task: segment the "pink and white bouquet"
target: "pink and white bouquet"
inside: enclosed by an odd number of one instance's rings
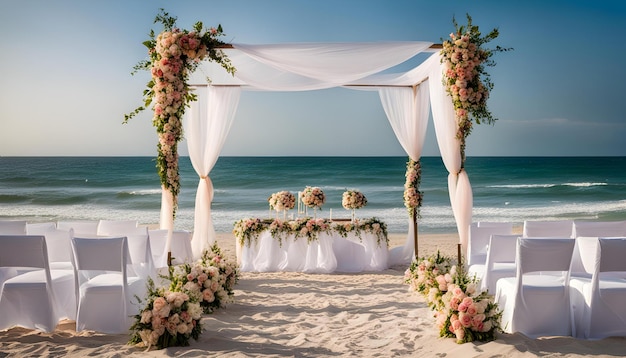
[[[293,233],[294,233],[296,238],[302,237],[306,237],[308,242],[313,241],[317,239],[319,234],[323,232],[329,233],[331,229],[331,222],[328,220],[320,218],[304,218],[295,220],[289,222],[290,228]]]
[[[202,315],[202,309],[198,301],[183,292],[167,290],[163,288],[155,288],[154,283],[150,278],[148,282],[148,292],[145,306],[135,318],[135,322],[130,328],[132,332],[129,344],[147,347],[148,350],[153,347],[160,349],[172,346],[188,346],[191,338],[198,339],[202,329],[200,322]]]
[[[204,313],[211,313],[228,303],[232,302],[234,294],[234,286],[238,281],[238,268],[236,264],[232,263],[223,256],[219,248],[216,244],[208,250],[205,250],[201,258],[193,263],[188,263],[169,268],[170,289],[187,293],[190,297],[194,297],[200,304]]]
[[[364,194],[358,191],[354,190],[348,190],[343,193],[342,198],[342,205],[346,210],[355,209],[359,209],[363,207],[367,204],[367,200]]]
[[[308,186],[303,190],[301,199],[303,204],[308,207],[313,208],[321,208],[325,202],[326,198],[324,193],[321,188]]]
[[[291,192],[287,191],[281,191],[273,194],[268,198],[268,200],[270,207],[277,211],[283,211],[293,209],[295,206],[296,201],[295,197]]]
[[[258,239],[258,236],[266,227],[261,219],[257,218],[249,218],[245,219],[241,219],[234,223],[233,231],[232,231],[241,246],[246,245],[250,246],[253,240]]]

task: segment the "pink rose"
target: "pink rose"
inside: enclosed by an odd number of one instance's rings
[[[472,316],[463,312],[462,311],[459,315],[459,320],[463,326],[463,327],[467,328],[471,326],[472,324]]]

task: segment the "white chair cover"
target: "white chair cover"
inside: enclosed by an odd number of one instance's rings
[[[45,233],[49,262],[51,269],[61,269],[73,271],[72,257],[71,252],[71,239],[73,236],[73,229],[68,230],[50,229],[45,232]]]
[[[171,248],[170,248],[172,255],[172,264],[181,264],[186,262],[190,262],[194,260],[194,255],[192,249],[192,233],[188,231],[182,230],[176,230],[172,232]]]
[[[73,319],[72,311],[75,307],[75,301],[73,300],[74,280],[72,272],[67,270],[50,270],[45,238],[41,235],[13,235],[11,236],[0,236],[0,267],[14,267],[21,273],[4,281],[0,290],[0,330],[5,330],[16,326],[48,332],[53,331],[60,319],[66,318]],[[71,309],[68,313],[67,307]]]
[[[505,235],[512,234],[512,225],[508,224],[509,225],[501,225],[480,227],[476,225],[469,225],[469,233],[467,261],[468,268],[468,272],[476,275],[481,280],[484,272],[490,237],[494,234]]]
[[[594,339],[600,339],[613,336],[626,336],[626,274],[626,238],[607,238],[581,237],[576,239],[581,257],[581,266],[591,274],[591,278],[579,277],[572,277],[570,284],[571,304],[573,323],[573,333],[577,338]]]
[[[480,285],[482,291],[487,291],[491,294],[495,294],[497,281],[501,278],[510,277],[515,277],[516,273],[516,251],[518,235],[499,235],[491,235],[485,267],[484,274],[481,280]]]
[[[523,237],[573,237],[573,220],[558,220],[556,221],[524,221],[523,230]]]
[[[519,238],[517,245],[517,265],[516,276],[511,278],[503,278],[497,281],[495,299],[502,311],[502,319],[501,323],[504,331],[508,333],[520,332],[532,338],[543,336],[571,336],[571,322],[569,304],[569,285],[570,265],[575,244],[575,240],[570,238]]]
[[[479,221],[472,224],[478,227],[487,227],[500,228],[504,228],[512,231],[513,229],[513,224],[508,222],[497,222],[483,221]]]
[[[0,220],[0,235],[26,235],[26,227],[27,221],[10,220]]]
[[[154,264],[155,268],[164,268],[168,266],[167,258],[168,256],[167,241],[168,229],[150,229],[148,230],[150,241],[150,246]]]
[[[132,323],[132,313],[137,310],[132,309],[133,293],[145,292],[145,282],[137,277],[127,277],[127,260],[129,255],[126,237],[104,238],[95,239],[74,237],[72,241],[72,248],[75,267],[76,292],[77,302],[76,331],[92,330],[104,333],[116,334],[127,333]]]
[[[131,232],[138,227],[138,221],[134,220],[99,220],[97,227],[97,235],[102,236],[111,236],[126,235],[127,232]]]
[[[42,222],[40,223],[27,223],[26,226],[26,234],[29,235],[45,235],[46,231],[47,231],[51,229],[56,229],[56,222]]]
[[[156,278],[156,271],[152,255],[150,238],[147,227],[136,227],[133,229],[125,229],[128,242],[129,255],[128,266],[128,276],[137,276],[144,280],[149,277]]]
[[[573,237],[626,237],[626,221],[574,221]]]
[[[98,234],[98,221],[57,221],[57,229],[64,230],[68,230],[73,229],[75,236],[81,236],[96,237]]]

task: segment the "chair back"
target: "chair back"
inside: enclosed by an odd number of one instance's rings
[[[52,229],[56,229],[56,222],[44,222],[40,223],[27,223],[26,226],[26,234],[29,235],[45,235],[47,231]]]
[[[484,227],[501,228],[512,231],[513,229],[513,224],[509,222],[494,222],[484,221],[480,221],[475,223],[477,227]]]
[[[49,269],[46,244],[44,235],[0,235],[0,267],[13,267],[40,268]]]
[[[26,221],[10,220],[0,220],[0,235],[26,235]]]
[[[150,244],[154,265],[159,268],[163,267],[167,267],[167,241],[168,229],[152,229],[154,230],[149,230]]]
[[[485,264],[491,235],[496,234],[507,235],[512,233],[512,226],[487,226],[483,227],[475,226],[470,226],[468,245],[467,263],[468,265]]]
[[[574,221],[573,237],[626,237],[626,221]]]
[[[524,221],[523,230],[523,237],[573,237],[573,220],[558,220],[556,221]]]
[[[575,243],[575,240],[570,238],[519,238],[517,249],[517,265],[518,277],[526,273],[535,272],[556,271],[569,272]]]
[[[599,273],[608,272],[626,272],[626,240],[625,236],[620,238],[598,238],[600,257],[598,271]]]
[[[72,258],[71,238],[74,236],[73,229],[67,230],[50,229],[45,232],[45,237],[48,250],[48,254],[49,262],[71,262]]]
[[[71,240],[73,256],[73,260],[76,270],[111,271],[126,273],[126,269],[128,250],[127,241],[127,237],[97,238],[99,239],[89,238],[73,237]]]
[[[152,256],[151,246],[149,234],[147,227],[136,227],[133,229],[126,229],[126,235],[128,243],[129,256],[128,263],[134,272],[131,274],[144,278],[154,273],[154,262]]]
[[[97,236],[97,231],[98,221],[57,221],[57,229],[64,230],[68,230],[73,229],[75,236],[88,237],[93,237]]]
[[[99,220],[97,227],[97,235],[104,236],[126,236],[127,232],[135,230],[138,226],[138,222],[135,220]]]

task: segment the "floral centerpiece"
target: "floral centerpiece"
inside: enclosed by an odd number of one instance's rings
[[[473,25],[471,17],[467,15],[467,25],[459,26],[453,17],[453,24],[456,32],[451,33],[448,40],[443,40],[441,54],[441,60],[445,65],[443,80],[446,90],[452,98],[458,127],[457,137],[461,142],[462,168],[465,161],[465,151],[466,139],[472,130],[473,122],[477,124],[484,122],[492,125],[496,120],[487,107],[487,99],[494,86],[486,69],[487,66],[495,66],[495,62],[490,58],[497,52],[512,50],[498,46],[494,49],[488,49],[483,46],[490,41],[498,37],[499,33],[496,28],[483,37],[478,26]]]
[[[355,221],[355,210],[363,207],[367,204],[367,200],[364,194],[358,191],[354,190],[346,190],[342,195],[342,206],[347,210],[352,210],[352,220]]]
[[[332,229],[339,233],[343,237],[347,237],[347,233],[354,232],[357,237],[362,241],[362,233],[366,233],[374,235],[377,237],[377,245],[380,247],[384,241],[388,247],[389,241],[386,223],[375,217],[364,220],[355,220],[351,222],[339,222],[335,223]]]
[[[281,191],[273,194],[268,198],[268,200],[270,207],[277,211],[282,211],[289,210],[294,208],[296,202],[295,197],[291,192],[287,191]]]
[[[501,312],[490,294],[484,291],[479,291],[476,278],[470,276],[463,270],[452,264],[452,259],[437,252],[436,255],[414,261],[405,273],[404,282],[410,285],[410,289],[419,292],[425,299],[429,307],[433,310],[437,328],[441,337],[447,337],[456,338],[457,343],[463,343],[473,341],[489,341],[495,339],[496,333],[501,332],[500,322],[501,318]]]
[[[300,237],[306,237],[309,243],[317,239],[319,234],[323,232],[329,233],[331,228],[331,222],[328,220],[320,218],[303,218],[295,220],[289,222],[290,227],[295,236],[296,239]]]
[[[190,92],[187,84],[189,73],[195,70],[202,60],[208,59],[218,63],[230,73],[234,75],[235,69],[226,55],[217,47],[224,43],[217,38],[224,35],[221,27],[204,29],[202,22],[197,22],[194,26],[192,31],[184,30],[175,27],[176,19],[162,9],[153,22],[163,24],[164,30],[155,37],[154,31],[150,31],[150,39],[143,44],[148,48],[149,59],[139,62],[134,68],[134,73],[140,70],[150,71],[152,78],[147,84],[147,89],[143,92],[144,104],[125,116],[124,123],[152,104],[154,113],[152,126],[156,127],[159,139],[156,164],[163,188],[170,191],[173,197],[174,213],[177,207],[177,199],[180,189],[180,184],[177,146],[183,135],[182,119],[186,108],[190,102],[196,100],[196,96]]]
[[[326,198],[324,193],[321,188],[308,186],[303,190],[301,199],[303,204],[308,207],[313,208],[321,208],[325,202]]]
[[[198,301],[184,292],[167,290],[163,287],[157,288],[150,278],[147,286],[148,290],[145,308],[135,317],[135,323],[129,328],[133,331],[129,343],[147,347],[148,350],[153,347],[160,349],[172,346],[188,346],[191,338],[198,339],[202,329],[200,321],[202,314],[202,309]]]

